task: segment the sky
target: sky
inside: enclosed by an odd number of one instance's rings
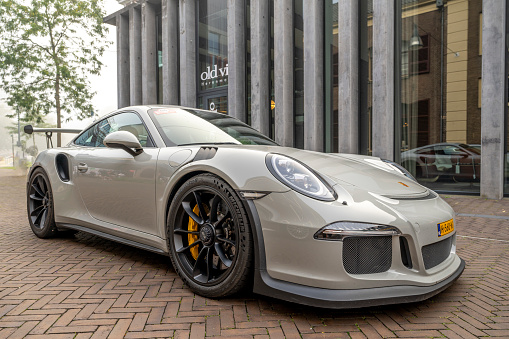
[[[102,58],[103,67],[100,75],[89,77],[93,91],[97,92],[92,102],[96,110],[95,118],[102,116],[116,109],[117,107],[117,94],[116,43],[116,31],[115,26],[107,25],[109,29],[108,38],[106,38],[114,44],[109,45]],[[10,112],[10,108],[4,102],[0,101],[0,158],[2,153],[11,152],[12,143],[12,139],[10,135],[4,127],[18,121],[12,120],[5,117],[6,113]],[[80,121],[75,119],[67,123],[63,121],[62,127],[81,129],[90,124],[95,119],[91,118]],[[123,7],[115,0],[104,0],[104,10],[107,15],[111,14]],[[44,137],[40,137],[37,143],[39,150],[45,149]],[[56,123],[56,114],[50,114],[47,119],[47,122]],[[63,144],[71,140],[73,136],[63,134]],[[56,138],[53,139],[56,147]],[[0,97],[4,97],[1,93]]]

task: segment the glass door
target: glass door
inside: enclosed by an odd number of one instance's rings
[[[228,94],[226,89],[219,91],[214,91],[214,93],[207,93],[200,96],[199,101],[199,106],[200,108],[220,113],[227,114],[228,103],[227,96]]]

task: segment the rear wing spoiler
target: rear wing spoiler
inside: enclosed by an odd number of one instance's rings
[[[75,129],[53,128],[35,128],[31,125],[27,125],[23,127],[26,134],[39,133],[45,133],[46,137],[47,148],[53,147],[52,138],[53,133],[64,133],[77,134],[81,132],[83,130],[79,129]]]

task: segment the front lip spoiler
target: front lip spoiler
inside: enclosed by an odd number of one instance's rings
[[[459,277],[463,272],[465,268],[465,261],[460,258],[461,262],[457,270],[450,276],[446,279],[434,285],[428,286],[395,286],[364,289],[338,290],[318,288],[291,283],[271,278],[266,271],[260,271],[255,275],[255,279],[253,291],[256,293],[296,303],[317,307],[335,309],[348,309],[377,306],[382,305],[404,303],[417,302],[425,300],[441,292],[451,286]]]

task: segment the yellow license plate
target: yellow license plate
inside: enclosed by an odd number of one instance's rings
[[[451,220],[437,224],[438,228],[438,237],[440,237],[448,234],[454,231],[454,222],[452,218]]]

